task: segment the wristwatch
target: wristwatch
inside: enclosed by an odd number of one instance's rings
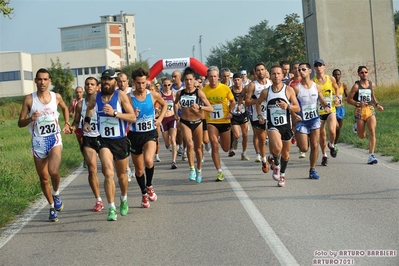
[[[116,117],[118,113],[117,111],[114,111],[113,116]]]

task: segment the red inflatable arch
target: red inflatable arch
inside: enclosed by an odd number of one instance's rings
[[[207,72],[207,67],[201,63],[201,62],[194,58],[178,58],[174,59],[162,59],[158,61],[150,68],[149,73],[149,80],[151,80],[155,78],[159,73],[165,69],[172,69],[189,67],[189,66],[193,68],[198,74],[202,76],[206,76]]]

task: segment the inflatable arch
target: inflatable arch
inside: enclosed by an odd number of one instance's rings
[[[149,80],[153,80],[159,73],[165,69],[174,69],[179,68],[192,67],[198,74],[202,76],[206,76],[207,72],[207,67],[204,65],[198,60],[194,58],[177,58],[173,59],[162,59],[158,61],[150,68],[149,73]]]

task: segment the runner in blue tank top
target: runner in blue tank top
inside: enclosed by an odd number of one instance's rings
[[[128,161],[130,143],[126,136],[126,126],[127,122],[133,123],[137,120],[129,99],[125,93],[116,90],[117,82],[117,74],[114,70],[110,69],[103,72],[101,78],[101,92],[97,92],[97,97],[88,103],[86,114],[84,121],[84,131],[90,132],[91,128],[90,122],[95,108],[97,112],[97,127],[100,134],[99,141],[99,156],[102,166],[102,172],[105,178],[104,183],[105,191],[109,205],[107,221],[113,221],[117,220],[116,208],[114,200],[115,196],[114,167],[114,162],[121,192],[120,215],[127,215],[129,209],[127,200],[128,180],[126,172]]]

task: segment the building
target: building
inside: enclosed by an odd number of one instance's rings
[[[137,61],[136,40],[134,14],[126,14],[122,11],[117,15],[110,15],[100,16],[101,22],[90,24],[65,27],[60,28],[61,34],[61,41],[62,51],[71,51],[107,48],[116,54],[121,58],[120,63],[120,68],[124,66],[128,65]]]
[[[326,63],[326,73],[331,75],[332,70],[336,68],[340,69],[342,73],[342,80],[351,86],[358,79],[357,70],[358,66],[363,65],[369,69],[369,78],[378,85],[398,83],[398,71],[394,21],[393,16],[393,4],[392,0],[311,0],[302,0],[304,22],[305,26],[307,57],[308,62],[312,65],[315,59],[322,58]]]
[[[70,69],[75,77],[75,82],[71,85],[75,88],[77,86],[84,86],[84,82],[87,77],[92,76],[99,79],[103,71],[108,68],[119,68],[120,64],[120,56],[108,49],[93,49],[88,50],[34,54],[30,54],[22,52],[4,52],[0,53],[0,97],[20,96],[29,94],[36,90],[36,86],[34,83],[34,77],[37,70],[41,68],[51,68],[51,61],[56,62],[58,58],[60,62],[65,69]]]

